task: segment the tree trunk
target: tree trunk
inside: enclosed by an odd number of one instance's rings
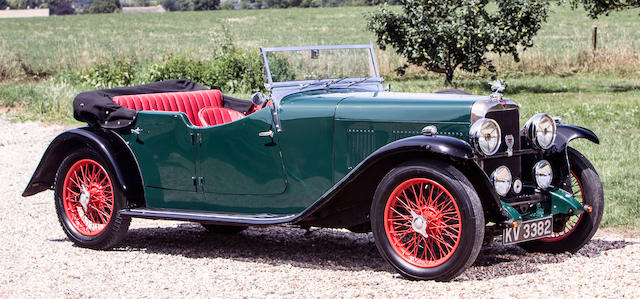
[[[454,73],[454,69],[447,69],[445,75],[446,75],[445,80],[445,86],[451,86],[452,84],[453,77]]]

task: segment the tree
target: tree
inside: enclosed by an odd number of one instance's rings
[[[189,0],[163,0],[162,5],[166,10],[171,11],[192,11],[193,9],[193,3]]]
[[[75,10],[71,3],[67,1],[61,1],[59,2],[54,4],[50,4],[50,10],[51,14],[58,15],[71,15],[75,14]]]
[[[402,12],[397,12],[384,5],[368,17],[368,29],[374,32],[377,37],[377,43],[383,50],[388,46],[395,48],[396,52],[404,56],[409,63],[423,67],[431,71],[445,75],[445,84],[451,84],[454,72],[458,67],[469,72],[477,72],[483,67],[494,70],[490,60],[485,57],[486,53],[511,54],[515,61],[519,61],[518,47],[521,46],[525,49],[532,46],[532,40],[546,19],[548,2],[535,0],[496,0],[497,8],[487,9],[488,0],[401,0]]]
[[[95,0],[89,7],[86,11],[86,12],[91,14],[108,13],[112,13],[116,11],[121,8],[121,5],[119,0]]]
[[[193,0],[193,9],[197,11],[210,10],[217,10],[219,6],[220,2],[220,0]]]
[[[569,1],[573,8],[577,8],[577,6],[582,5],[587,12],[590,17],[594,19],[598,18],[601,14],[607,15],[612,11],[616,11],[625,9],[638,8],[640,7],[640,0],[571,0]]]

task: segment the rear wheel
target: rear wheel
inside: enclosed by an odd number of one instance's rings
[[[559,219],[562,222],[554,224],[557,228],[551,237],[536,240],[519,244],[523,248],[528,251],[555,253],[568,251],[569,252],[576,252],[581,248],[593,237],[599,226],[602,217],[604,206],[604,201],[603,190],[600,179],[592,164],[583,155],[573,148],[568,148],[568,156],[570,167],[571,191],[576,199],[581,202],[592,207],[592,213],[583,213],[577,216],[572,216]]]
[[[98,153],[90,149],[83,149],[73,153],[63,160],[56,174],[55,187],[55,202],[58,218],[66,235],[78,246],[96,249],[104,249],[111,248],[121,240],[127,232],[131,218],[122,216],[118,212],[127,205],[125,198],[116,187],[118,183],[111,168]]]
[[[418,162],[404,165],[394,169],[385,176],[377,188],[371,208],[371,224],[377,248],[383,257],[401,274],[410,279],[450,280],[466,270],[475,260],[481,247],[484,231],[484,216],[480,200],[465,176],[452,166],[436,161],[432,161],[428,163]]]
[[[212,233],[225,234],[235,234],[243,231],[247,229],[249,227],[245,226],[231,226],[221,225],[207,224],[201,223],[202,228],[203,227],[208,231]]]

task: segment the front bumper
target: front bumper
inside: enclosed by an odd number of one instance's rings
[[[525,221],[543,218],[551,216],[560,215],[566,216],[579,215],[586,211],[590,210],[589,206],[584,205],[575,198],[572,193],[566,191],[561,189],[547,189],[533,195],[530,197],[542,197],[540,201],[536,200],[531,203],[524,203],[519,202],[513,203],[501,202],[503,209],[509,214],[511,218],[504,222],[504,226],[509,227],[518,225]]]

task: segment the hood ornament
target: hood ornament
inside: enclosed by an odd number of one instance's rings
[[[503,106],[507,103],[501,98],[503,97],[502,93],[506,88],[506,84],[503,80],[499,79],[498,79],[494,81],[489,81],[488,83],[491,87],[492,93],[489,98],[493,101],[500,102]]]

